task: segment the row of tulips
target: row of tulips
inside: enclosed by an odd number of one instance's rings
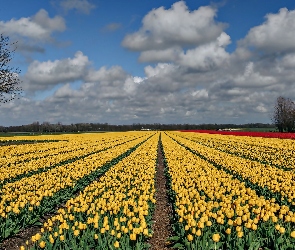
[[[295,156],[295,145],[293,140],[270,138],[268,139],[257,137],[226,136],[222,135],[215,134],[193,133],[178,133],[182,136],[188,138],[201,144],[210,147],[217,149],[221,151],[239,156],[264,163],[276,166],[283,169],[290,169],[294,168]]]
[[[282,204],[289,205],[291,209],[295,211],[295,173],[292,171],[285,171],[270,165],[264,164],[254,161],[225,153],[215,149],[201,145],[195,142],[173,134],[171,134],[173,138],[193,152],[202,157],[203,157],[216,166],[225,170],[241,180],[245,181],[249,187],[254,188],[264,196],[274,198]]]
[[[23,152],[27,151],[31,153],[26,153],[21,156],[17,154],[16,156],[13,150],[6,153],[5,157],[0,158],[0,187],[9,182],[13,182],[27,176],[42,172],[58,165],[62,165],[68,161],[74,161],[78,158],[84,157],[125,142],[129,140],[133,140],[139,136],[131,133],[120,138],[120,136],[112,134],[108,134],[107,136],[103,136],[100,134],[96,135],[96,140],[92,139],[92,141],[86,140],[89,135],[85,135],[79,138],[79,140],[74,140],[75,136],[68,141],[61,141],[57,143],[48,143],[47,148],[50,150],[39,150],[34,152],[30,152],[32,147],[34,148],[37,146],[26,145],[22,145]],[[1,151],[6,151],[5,147],[1,147]],[[97,143],[97,139],[101,142],[102,143]],[[17,152],[21,152],[19,148]],[[17,149],[19,146],[15,146]]]
[[[175,214],[173,227],[176,235],[170,239],[176,243],[175,246],[179,249],[231,249],[235,250],[240,249],[294,249],[295,239],[295,214],[290,210],[288,206],[278,204],[275,199],[267,199],[263,196],[259,196],[256,191],[246,186],[245,183],[240,181],[221,169],[218,169],[206,160],[189,151],[170,137],[163,133],[162,138],[162,147],[164,152],[167,177],[169,181],[169,194],[173,204]]]
[[[24,178],[14,182],[3,185],[0,191],[0,241],[16,233],[21,229],[27,226],[38,222],[40,218],[45,214],[52,211],[58,205],[66,201],[70,198],[77,192],[81,190],[99,176],[109,169],[113,165],[128,155],[153,134],[146,132],[142,138],[143,133],[138,133],[139,138],[100,152],[67,164],[61,165],[47,171]]]
[[[67,142],[69,138],[69,137],[65,135],[55,135],[54,137],[44,136],[40,138],[40,136],[31,136],[26,138],[30,138],[30,140],[26,140],[22,138],[24,136],[17,136],[13,137],[14,139],[15,140],[10,140],[10,144],[2,146],[0,152],[0,159],[5,158],[9,159],[10,158],[16,156],[22,157],[24,155],[36,152],[44,152],[53,150],[61,147],[62,144]],[[4,137],[0,137],[0,141],[5,141]]]
[[[58,142],[59,140],[50,139],[46,140],[40,140],[40,138],[37,140],[28,139],[24,139],[22,138],[18,140],[16,139],[7,139],[3,137],[0,137],[0,146],[18,145],[30,144],[43,143]],[[1,151],[0,156],[2,156],[2,152]]]
[[[22,140],[16,140],[14,145],[13,141],[12,143],[5,146],[5,145],[1,147],[0,154],[0,158],[1,162],[5,159],[10,160],[15,157],[15,162],[21,161],[25,161],[30,159],[31,158],[25,156],[29,154],[31,155],[34,153],[43,153],[52,151],[61,148],[61,147],[66,148],[67,142],[69,141],[61,139],[63,137],[61,136],[57,136],[60,140],[35,140],[34,142],[30,143],[22,143],[21,144]],[[2,138],[0,138],[0,141],[2,141]]]
[[[85,188],[78,196],[67,201],[64,208],[59,209],[57,214],[47,220],[42,227],[40,232],[35,235],[28,241],[26,246],[22,246],[21,249],[117,249],[147,249],[146,241],[151,235],[151,216],[153,211],[155,200],[155,190],[154,181],[156,168],[158,135],[154,135],[153,137],[140,146],[132,153],[114,166],[102,176],[99,180],[95,181]]]

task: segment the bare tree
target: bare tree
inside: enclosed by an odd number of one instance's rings
[[[281,96],[277,98],[276,103],[274,108],[274,112],[272,118],[273,123],[274,123],[280,132],[284,132],[285,131],[289,132],[293,131],[295,123],[295,105],[293,101],[290,99]]]
[[[21,82],[19,78],[19,75],[20,71],[18,68],[10,67],[9,65],[13,57],[13,55],[15,51],[15,49],[11,49],[10,45],[14,46],[16,44],[14,43],[10,43],[9,41],[9,37],[6,37],[1,34],[0,39],[0,102],[4,103],[13,100],[21,91],[21,89],[19,85]]]

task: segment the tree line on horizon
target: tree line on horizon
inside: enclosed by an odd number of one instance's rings
[[[25,125],[15,126],[0,126],[0,132],[4,133],[15,132],[43,133],[51,133],[80,132],[103,131],[124,131],[157,130],[208,130],[231,129],[240,129],[244,128],[255,129],[261,129],[266,128],[275,130],[274,124],[253,123],[237,125],[238,124],[163,124],[157,123],[151,124],[135,123],[128,125],[114,125],[106,123],[74,123],[66,125],[59,122],[54,124],[47,122],[40,123],[35,121],[34,123]]]

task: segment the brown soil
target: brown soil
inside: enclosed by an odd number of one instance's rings
[[[26,243],[24,243],[34,235],[39,232],[40,232],[40,227],[34,226],[36,227],[32,227],[22,230],[21,232],[14,236],[6,240],[1,244],[0,249],[3,250],[19,250],[21,245],[25,246]]]
[[[153,232],[153,237],[148,241],[151,246],[150,250],[163,250],[170,249],[169,244],[170,244],[167,240],[167,238],[172,236],[172,230],[169,216],[172,214],[172,209],[168,198],[166,186],[166,179],[164,173],[164,167],[163,156],[159,145],[158,150],[158,162],[156,176],[156,181],[155,185],[156,193],[156,204],[153,219],[154,224],[152,228]]]
[[[42,232],[40,232],[41,226],[31,226],[29,227],[21,230],[20,232],[13,236],[3,241],[4,242],[0,244],[0,250],[19,250],[21,245],[26,246],[26,241],[29,240],[29,246],[32,246],[32,243],[30,241],[31,237],[36,234]],[[53,213],[51,213],[44,215],[42,219],[39,220],[42,224],[46,222],[50,217],[54,216],[59,208],[64,207],[64,203],[60,205],[54,209],[53,208]]]

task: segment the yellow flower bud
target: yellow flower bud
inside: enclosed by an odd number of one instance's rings
[[[50,243],[53,244],[54,242],[54,237],[53,239],[52,235],[50,235],[49,238]]]
[[[188,241],[192,241],[193,239],[193,237],[190,233],[187,237]]]
[[[44,241],[41,241],[39,244],[40,248],[45,248],[46,244]]]
[[[202,233],[200,229],[199,228],[196,232],[196,236],[199,236],[197,237],[201,236]]]
[[[136,239],[136,234],[130,234],[130,240],[131,240],[135,241]]]
[[[39,234],[38,232],[35,236],[37,242],[41,237],[40,232]]]
[[[115,249],[116,248],[119,248],[120,245],[118,241],[117,240],[114,244]]]
[[[286,233],[285,232],[285,228],[284,227],[280,227],[279,232],[282,234]]]
[[[212,222],[210,220],[206,222],[206,224],[208,227],[212,226]]]
[[[217,232],[217,234],[213,234],[212,238],[214,242],[219,242],[220,240],[220,236]]]
[[[241,238],[242,238],[244,234],[243,231],[239,231],[237,234],[238,237]]]

